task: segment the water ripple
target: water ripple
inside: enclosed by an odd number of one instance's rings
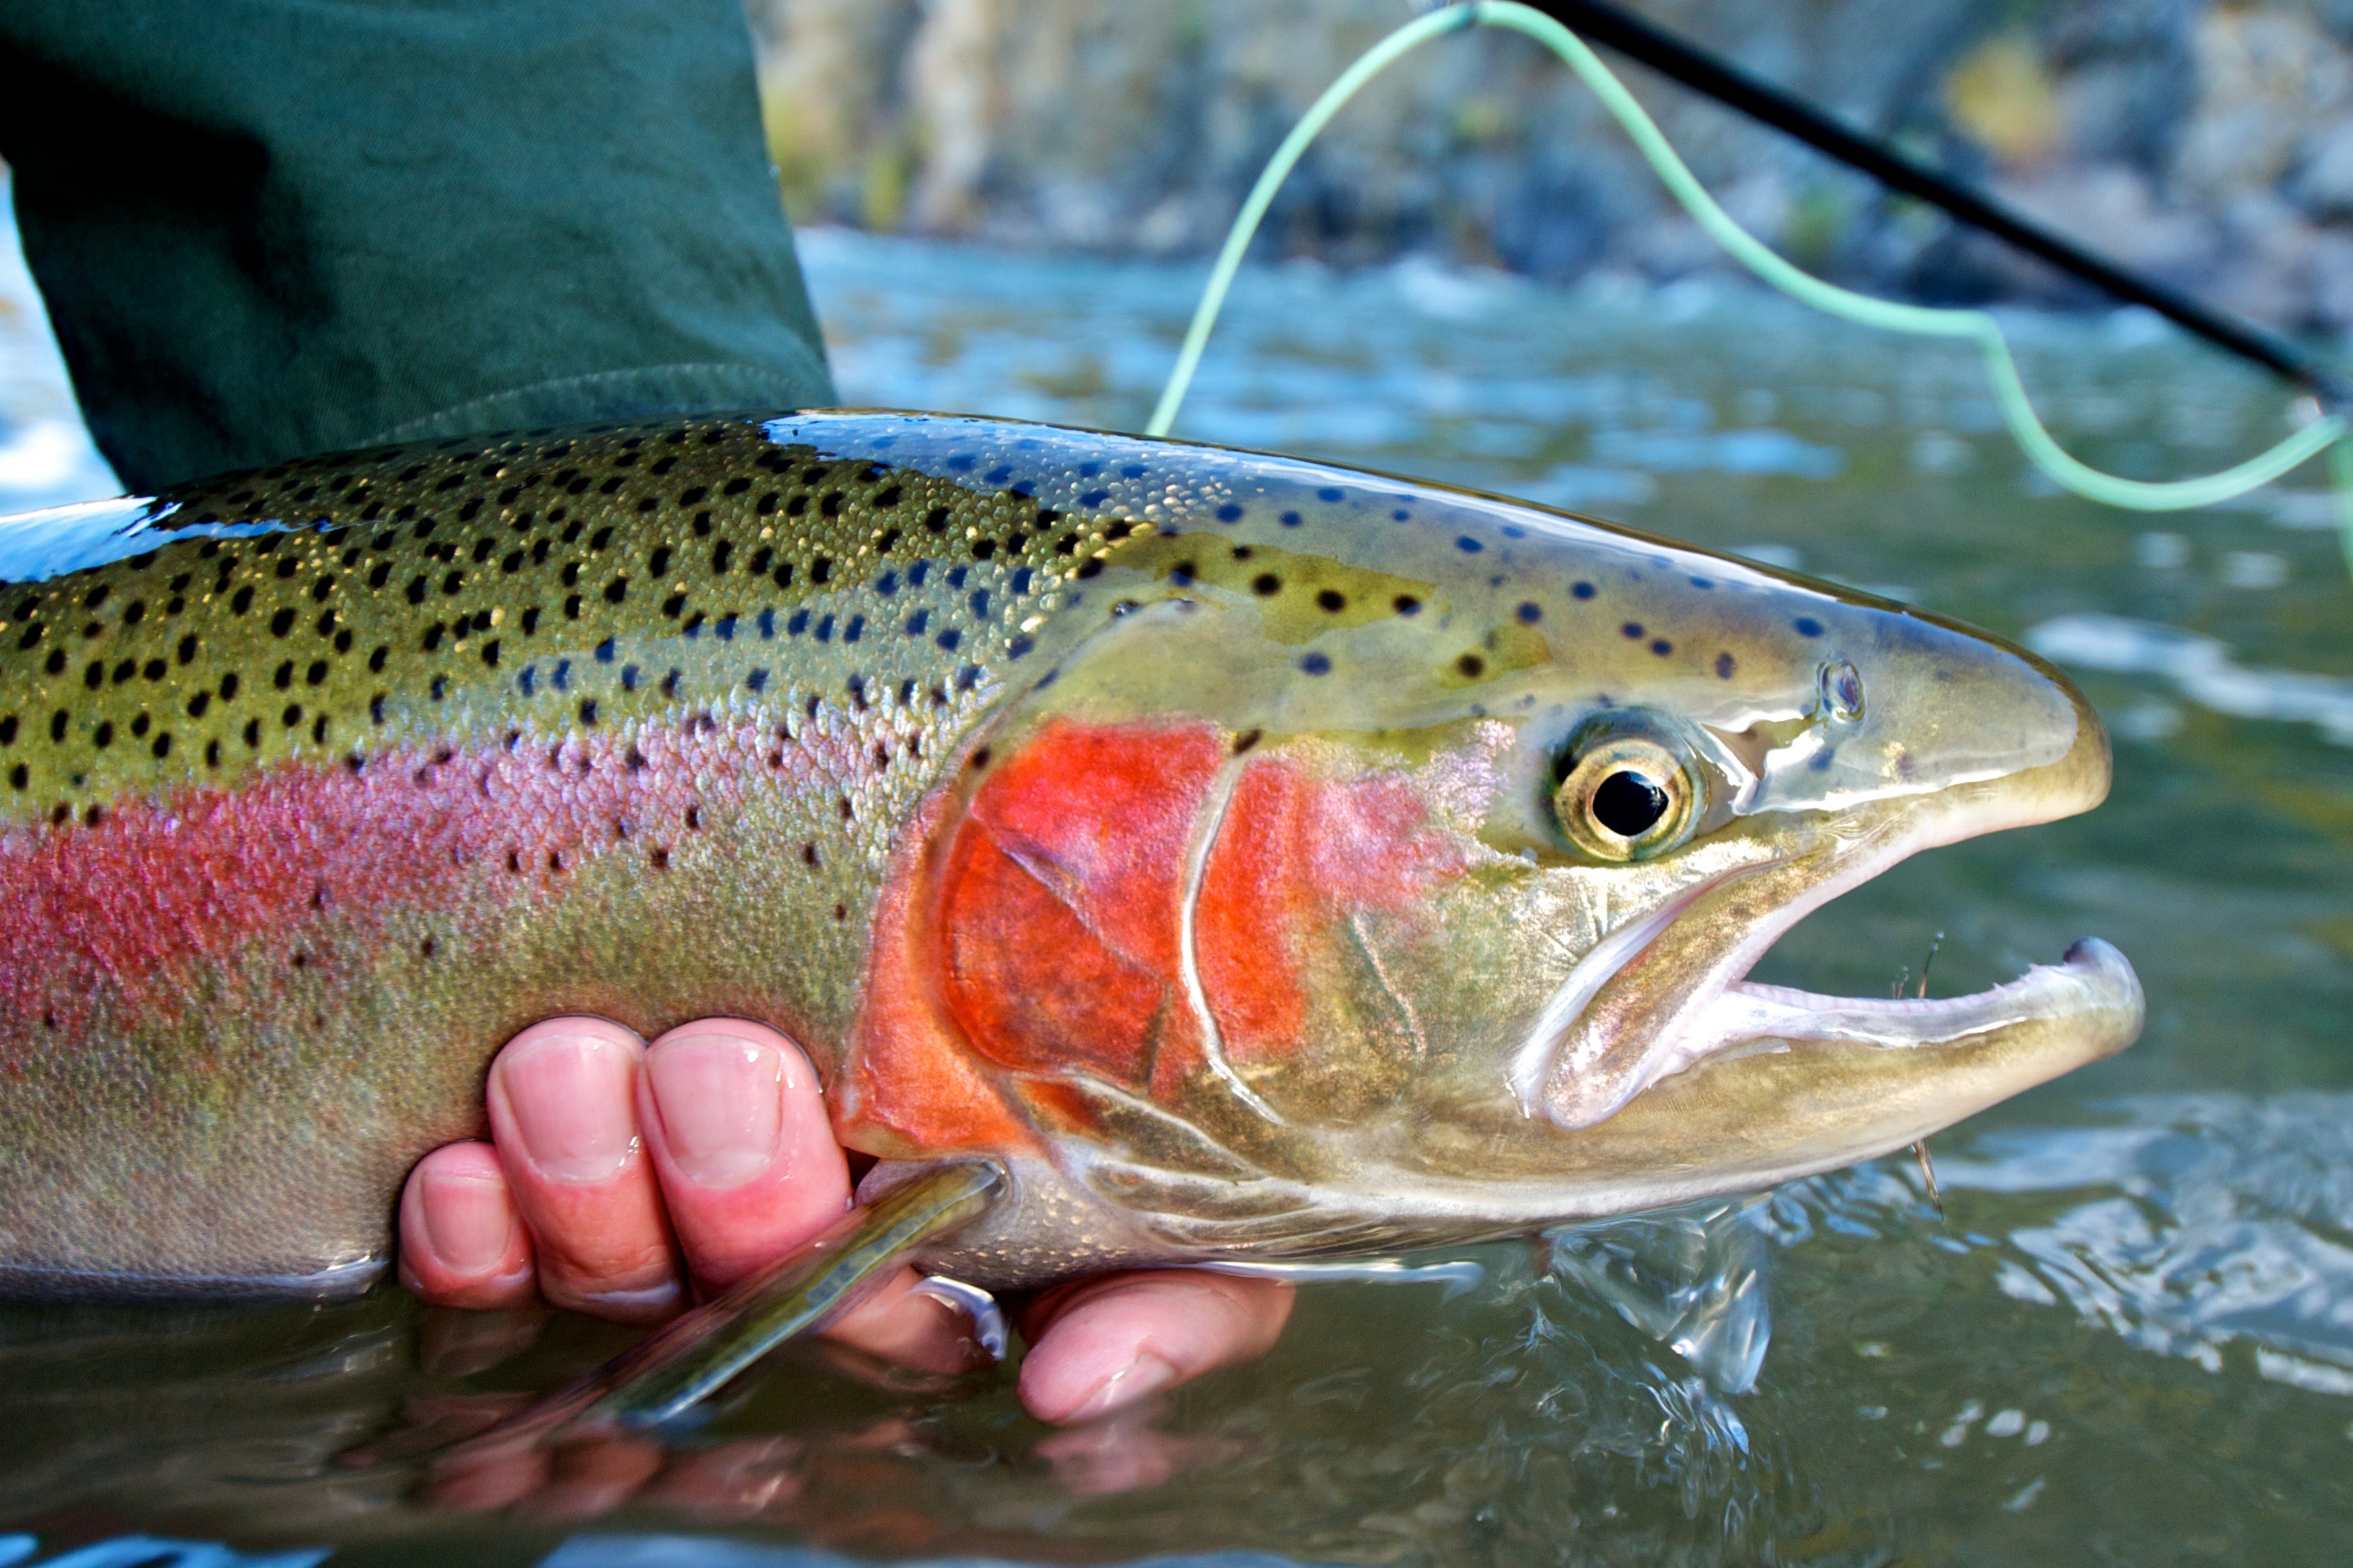
[[[2081,1319],[2148,1350],[2220,1368],[2224,1345],[2249,1341],[2263,1376],[2327,1393],[2353,1395],[2353,1095],[2312,1093],[2265,1099],[2221,1094],[2148,1096],[2102,1106],[2117,1119],[2107,1125],[1990,1131],[1936,1155],[1939,1178],[1948,1192],[1986,1194],[2007,1219],[2000,1240],[1972,1234],[1957,1245],[2000,1249],[1993,1281],[2014,1300],[2072,1308]],[[1916,1222],[1919,1197],[1890,1162],[1784,1188],[1771,1206],[1771,1223],[1781,1241],[1799,1246],[1820,1229],[1887,1235]]]

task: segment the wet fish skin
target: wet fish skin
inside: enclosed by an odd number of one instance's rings
[[[353,1289],[380,1268],[400,1176],[429,1147],[480,1131],[480,1076],[498,1042],[540,1016],[594,1011],[648,1034],[719,1010],[772,1021],[811,1050],[846,1142],[887,1157],[874,1181],[941,1153],[987,1152],[1014,1170],[1016,1195],[944,1263],[1000,1282],[1189,1255],[1308,1256],[1500,1231],[1842,1163],[2129,1040],[2138,991],[2103,961],[2075,967],[1949,1051],[1671,1059],[1725,1010],[1725,954],[1833,885],[1933,841],[2084,808],[2105,788],[2105,742],[2080,698],[2030,658],[1909,611],[1553,513],[1316,465],[982,420],[860,414],[699,420],[304,461],[179,492],[132,554],[0,593],[0,919],[23,936],[0,961],[0,1281],[22,1294]],[[1649,862],[1600,866],[1564,841],[1547,794],[1564,747],[1630,714],[1688,754],[1706,800],[1687,840]],[[1606,975],[1561,1040],[1537,1037],[1589,959],[1647,910],[1667,922],[1644,951],[1661,983]],[[1852,721],[1825,717],[1823,673],[1846,665],[1872,695]],[[1741,1124],[1739,1161],[1693,1156]],[[1725,940],[1669,913],[1712,907]]]

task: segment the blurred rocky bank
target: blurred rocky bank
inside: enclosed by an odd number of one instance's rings
[[[2353,0],[1635,0],[1651,18],[1969,180],[2105,253],[2277,328],[2353,334]],[[1152,255],[1200,255],[1214,249],[1260,166],[1301,111],[1363,48],[1422,8],[1408,0],[752,0],[771,146],[796,217],[1028,247]],[[1598,268],[1666,279],[1725,264],[1667,197],[1586,89],[1530,39],[1486,29],[1430,44],[1372,84],[1330,127],[1275,204],[1257,254],[1359,265],[1419,253],[1567,282]],[[1801,264],[1858,287],[1933,300],[2100,304],[2097,295],[1606,51],[1709,187],[1740,220]]]

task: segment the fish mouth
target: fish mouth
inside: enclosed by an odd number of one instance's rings
[[[1917,1075],[1934,1077],[1941,1062],[2008,1039],[2035,1042],[2031,1050],[2011,1049],[2008,1088],[1989,1096],[1982,1084],[1957,1085],[1944,1124],[2134,1041],[2146,1016],[2143,990],[2127,960],[2109,943],[2091,937],[2072,943],[2057,964],[2034,964],[2017,979],[1969,994],[1941,998],[1836,996],[1749,981],[1749,971],[1804,916],[1923,849],[2061,815],[1982,798],[1889,822],[1863,842],[1743,866],[1704,881],[1596,946],[1568,976],[1514,1066],[1511,1086],[1523,1111],[1570,1132],[1593,1128],[1618,1114],[1652,1085],[1747,1057],[1820,1046],[1915,1053]],[[1728,945],[1721,935],[1727,927],[1741,933]]]

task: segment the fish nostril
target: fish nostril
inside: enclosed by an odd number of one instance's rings
[[[1841,659],[1825,662],[1820,668],[1818,677],[1822,710],[1840,721],[1851,722],[1860,718],[1863,710],[1864,696],[1862,678],[1851,662]]]

